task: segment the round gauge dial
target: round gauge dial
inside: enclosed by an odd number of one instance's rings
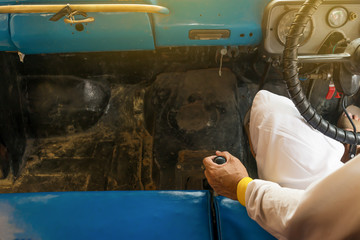
[[[290,29],[292,23],[295,17],[298,10],[293,10],[286,12],[281,18],[278,23],[277,30],[277,34],[278,38],[283,45],[285,45],[286,37]],[[313,25],[312,20],[310,20],[304,30],[303,36],[300,39],[300,45],[304,45],[307,41],[311,36],[313,29]]]
[[[346,9],[341,7],[332,8],[328,15],[327,20],[328,24],[332,27],[337,28],[342,26],[347,22],[348,18],[348,13]]]

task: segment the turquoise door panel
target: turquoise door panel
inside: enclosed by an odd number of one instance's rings
[[[170,14],[124,13],[88,13],[89,17],[95,17],[95,22],[86,24],[83,31],[77,31],[74,25],[64,23],[62,18],[56,22],[48,21],[53,14],[28,13],[20,14],[0,14],[0,51],[9,51],[18,50],[26,54],[80,52],[117,51],[146,50],[153,50],[160,47],[179,46],[234,46],[259,45],[262,39],[261,21],[264,8],[271,0],[226,0],[222,1],[212,0],[149,0],[142,3],[159,5],[169,9]],[[189,37],[191,30],[196,36],[201,35],[197,30],[206,30],[215,31],[214,36],[220,31],[226,34],[216,39],[198,38]],[[32,4],[28,0],[12,1],[2,1],[3,4]],[[82,3],[102,3],[94,0],[89,0]],[[42,0],[35,3],[38,4],[50,3],[48,1]],[[60,0],[55,0],[51,3],[64,3]],[[76,1],[69,1],[70,4]]]
[[[202,191],[122,191],[120,192],[79,192],[45,193],[5,194],[0,194],[0,239],[23,239],[42,240],[103,239],[136,239],[159,240],[165,239],[180,240],[188,239],[195,240],[206,240],[213,239],[210,206],[210,192]]]
[[[11,40],[9,29],[9,14],[0,14],[0,51],[12,51],[16,50],[16,49]]]
[[[170,10],[170,15],[154,15],[154,20],[156,40],[156,46],[183,46],[216,45],[255,45],[260,43],[262,39],[262,32],[261,28],[262,16],[265,7],[271,0],[226,0],[222,1],[214,0],[199,0],[195,1],[191,0],[158,0],[156,4],[166,7]],[[195,29],[209,29],[230,30],[230,37],[217,40],[191,40],[189,37],[189,31]]]
[[[145,13],[89,13],[88,16],[95,18],[95,22],[84,24],[84,31],[77,31],[74,25],[64,23],[63,18],[56,22],[50,21],[49,20],[53,14],[12,14],[10,20],[10,25],[11,39],[18,50],[26,54],[47,53],[82,52],[113,51],[146,50],[151,50],[155,48],[154,41],[149,15]]]

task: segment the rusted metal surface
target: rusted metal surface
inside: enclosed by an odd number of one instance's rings
[[[9,112],[7,116],[2,116],[3,122],[1,136],[15,136],[4,142],[9,156],[10,168],[5,179],[0,180],[0,192],[88,191],[99,190],[202,189],[208,187],[203,181],[202,159],[216,150],[227,150],[236,156],[248,166],[251,172],[256,174],[256,168],[246,146],[246,138],[242,129],[242,119],[251,103],[255,91],[251,90],[251,84],[239,85],[239,72],[235,72],[224,67],[220,79],[217,68],[210,68],[212,49],[187,50],[185,55],[177,48],[171,54],[165,50],[160,53],[148,53],[144,55],[145,60],[140,64],[137,54],[116,54],[102,55],[92,54],[28,56],[24,63],[20,63],[14,54],[1,55],[1,60],[11,71],[6,73],[9,78],[4,82],[13,93],[1,95],[4,102],[8,101],[10,108],[3,104],[0,109],[2,113]],[[78,68],[73,68],[72,62],[83,62]],[[14,152],[19,153],[17,163],[14,159]],[[18,122],[13,123],[11,119],[15,117]],[[19,171],[13,171],[17,165]],[[18,141],[18,145],[14,144],[14,140]],[[131,56],[131,61],[125,61]],[[7,144],[13,144],[11,149]]]
[[[29,139],[25,155],[26,163],[20,176],[14,181],[4,181],[0,186],[0,192],[27,192],[50,191],[73,191],[96,190],[107,190],[152,189],[156,188],[151,177],[152,171],[152,140],[144,128],[142,107],[143,103],[144,87],[124,86],[113,87],[107,111],[95,125],[82,133],[72,134],[68,133],[63,136],[45,138]]]

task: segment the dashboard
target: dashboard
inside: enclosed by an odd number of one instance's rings
[[[254,46],[260,44],[262,40],[262,18],[264,10],[270,0],[228,0],[224,3],[216,0],[121,0],[117,1],[99,0],[87,0],[83,1],[73,0],[64,1],[60,0],[47,1],[21,0],[0,1],[0,51],[17,51],[27,54],[118,51],[153,50],[166,47],[201,46]]]
[[[351,41],[360,37],[360,1],[324,1],[313,15],[310,22],[306,25],[299,49],[299,54],[316,54],[328,37],[335,33],[341,33],[346,39]],[[263,26],[264,48],[267,53],[273,55],[281,55],[283,51],[287,33],[289,30],[294,17],[304,1],[296,1],[274,0],[269,4],[265,10],[263,21]]]

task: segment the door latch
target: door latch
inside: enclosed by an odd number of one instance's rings
[[[65,23],[74,24],[77,31],[82,31],[84,28],[83,23],[88,23],[93,22],[96,20],[92,17],[88,17],[87,13],[85,12],[80,11],[71,9],[71,8],[68,3],[65,7],[55,14],[48,20],[53,21],[57,21],[64,17],[65,17],[64,20]],[[83,18],[80,19],[76,19],[75,16],[79,16],[79,15],[83,17]]]

